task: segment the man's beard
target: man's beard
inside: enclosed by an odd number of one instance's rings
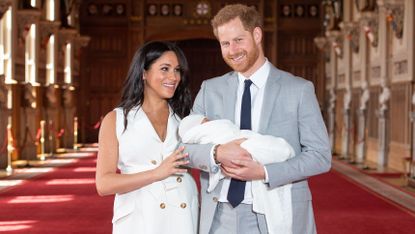
[[[233,58],[241,56],[242,55],[247,57],[243,58],[245,60],[241,63],[237,63],[235,64],[232,59],[228,56],[224,57],[225,62],[235,71],[238,72],[243,73],[247,71],[254,65],[257,60],[259,56],[259,50],[256,45],[252,51],[248,52],[245,50],[231,57]]]

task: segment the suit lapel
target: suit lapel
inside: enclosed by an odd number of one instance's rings
[[[281,78],[279,71],[275,68],[276,67],[271,66],[270,74],[269,74],[265,87],[264,95],[263,100],[262,110],[260,118],[260,122],[259,131],[260,133],[264,133],[268,127],[273,110],[275,107],[275,102],[278,97],[280,90],[280,86],[279,82]]]
[[[237,93],[238,83],[237,73],[233,72],[229,76],[227,80],[227,87],[224,92],[223,95],[224,117],[223,115],[224,118],[232,121],[233,123],[235,120],[235,106]]]

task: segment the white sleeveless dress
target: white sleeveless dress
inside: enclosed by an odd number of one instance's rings
[[[163,180],[124,194],[116,194],[114,202],[113,229],[113,233],[118,234],[140,233],[147,234],[160,234],[167,233],[190,234],[197,233],[198,219],[198,195],[196,185],[193,179],[189,173],[177,175],[173,175]],[[122,108],[116,108],[116,133],[119,144],[119,153],[118,168],[122,174],[128,174],[140,172],[152,169],[158,167],[163,159],[167,157],[176,149],[179,144],[177,130],[180,118],[172,113],[171,107],[170,112],[167,129],[167,134],[164,142],[161,141],[148,118],[141,108],[135,108],[130,111],[128,115],[128,128],[124,133],[124,118]]]

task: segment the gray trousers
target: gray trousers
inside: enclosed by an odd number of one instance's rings
[[[234,208],[228,203],[219,202],[216,209],[211,228],[209,234],[261,234],[257,215],[252,210],[252,205],[241,204]]]

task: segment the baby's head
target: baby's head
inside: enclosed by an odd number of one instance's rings
[[[181,138],[192,128],[204,123],[208,121],[208,120],[205,116],[196,114],[194,115],[190,115],[182,119],[179,126],[179,134]]]

